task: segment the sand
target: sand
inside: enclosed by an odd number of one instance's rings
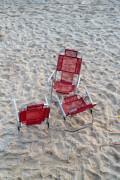
[[[42,180],[40,179],[48,180],[52,179],[65,180],[120,180],[120,145],[110,146],[110,144],[120,140],[120,120],[115,117],[120,114],[120,21],[120,0],[108,0],[104,1],[96,0],[69,0],[64,1],[46,0],[1,0],[0,5],[0,90],[0,176],[0,180]],[[83,82],[89,88],[92,98],[97,104],[94,113],[94,123],[93,127],[74,133],[65,132],[65,125],[58,106],[53,102],[51,106],[50,130],[48,131],[46,124],[27,127],[23,126],[20,133],[18,133],[16,125],[15,109],[13,103],[15,97],[19,108],[22,104],[35,101],[39,103],[44,101],[44,95],[49,96],[50,89],[50,85],[47,80],[55,68],[60,50],[65,48],[75,49],[82,53],[83,62],[81,72],[81,82],[78,91],[83,93]],[[89,120],[89,114],[79,114],[74,117],[66,119],[71,127],[75,128],[80,126]]]

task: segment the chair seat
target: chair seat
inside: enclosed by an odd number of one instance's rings
[[[55,81],[54,84],[54,88],[56,91],[56,92],[60,93],[67,94],[74,91],[75,87],[75,85],[74,84],[62,81]]]
[[[81,112],[85,111],[87,109],[92,108],[95,106],[92,104],[86,104],[86,103],[82,97],[78,99],[76,95],[72,95],[74,96],[70,96],[64,99],[68,99],[66,100],[65,101],[62,105],[62,106],[64,110],[66,115],[70,115],[69,114],[73,115],[78,113]],[[71,98],[75,100],[71,101]],[[69,100],[70,98],[70,102]]]
[[[40,124],[47,118],[49,117],[50,108],[43,108],[43,107],[42,103],[41,105],[30,106],[23,110],[19,112],[19,116],[20,122],[27,125]]]

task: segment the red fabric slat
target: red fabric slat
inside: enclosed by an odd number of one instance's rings
[[[70,103],[63,103],[63,107],[65,111],[66,115],[67,114],[70,112],[74,112],[76,109],[81,108],[85,106],[86,106],[86,104],[83,99],[84,98],[82,98],[72,101],[68,102]]]
[[[61,55],[59,55],[58,60],[57,67],[57,71],[61,71],[62,67],[63,60],[63,56]]]
[[[77,57],[78,51],[75,50],[65,49],[65,54],[66,56]]]
[[[73,101],[78,100],[77,95],[71,95],[73,96],[66,97],[64,98],[64,102],[67,103],[69,103]]]
[[[55,81],[54,84],[54,88],[56,91],[57,92],[67,94],[74,91],[75,87],[76,86],[68,82],[62,81],[58,82],[60,81]]]
[[[71,73],[66,72],[62,72],[61,77],[61,81],[65,81],[71,83],[73,82],[73,76],[75,76]]]
[[[67,72],[69,72],[75,74],[77,61],[77,58],[70,57],[64,56],[63,58],[62,69],[60,70]]]
[[[39,124],[47,118],[49,117],[50,108],[48,107],[49,108],[45,108],[37,109],[39,108],[28,110],[27,109],[20,112],[19,113],[19,118],[21,123],[28,125]]]
[[[80,72],[82,61],[82,59],[78,58],[77,61],[76,68],[75,72],[77,73],[75,74],[79,74]]]
[[[81,66],[82,60],[83,59],[67,56],[63,55],[59,55],[58,60],[57,67],[57,71],[69,72],[70,73],[75,74],[79,74]]]
[[[39,108],[43,108],[44,104],[34,104],[36,105],[31,105],[27,106],[27,110],[31,110]]]

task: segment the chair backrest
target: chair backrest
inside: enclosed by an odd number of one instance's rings
[[[79,74],[80,72],[81,65],[82,61],[82,59],[80,58],[71,57],[63,55],[59,55],[58,60],[57,67],[57,71],[69,72],[70,73],[75,74]]]
[[[45,104],[35,104],[37,105],[33,105],[27,106],[27,108],[19,112],[19,118],[21,123],[28,125],[39,124],[46,119],[49,118],[50,108],[51,107],[47,107],[43,105]]]
[[[57,68],[56,70],[59,71],[61,71],[61,80],[64,81],[71,83],[73,80],[74,75],[79,75],[81,66],[82,60],[81,58],[74,57],[63,55],[59,55],[58,59]]]

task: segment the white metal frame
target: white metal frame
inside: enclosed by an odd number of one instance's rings
[[[79,86],[81,77],[81,74],[79,74],[77,84],[76,86],[78,90]]]
[[[54,82],[56,78],[57,71],[55,70],[53,74],[52,72],[53,76],[51,76],[52,80],[51,88],[50,97],[50,102],[52,99],[53,87]]]
[[[47,97],[45,95],[45,100],[46,104],[45,102],[44,106],[49,107],[51,106],[49,105]],[[49,116],[46,121],[46,122],[48,126],[49,129],[49,127],[50,115],[49,113]]]
[[[90,103],[93,104],[92,97],[91,99],[90,93],[87,87],[85,85],[84,87],[86,91],[86,95],[88,96],[89,100]]]
[[[19,112],[17,108],[16,100],[15,99],[13,100],[15,109],[16,117],[17,127],[19,131],[21,127],[21,123],[20,123],[18,114]]]
[[[57,97],[57,93],[56,96],[55,96],[61,110],[64,120],[66,119],[66,115],[62,106],[62,102],[60,102],[60,100],[58,96]]]

